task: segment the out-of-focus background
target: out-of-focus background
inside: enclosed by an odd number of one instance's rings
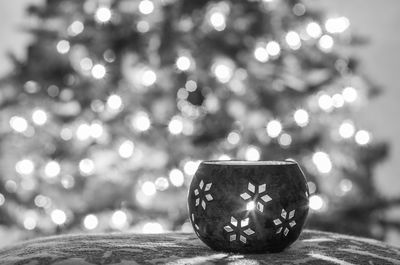
[[[400,191],[400,137],[400,125],[399,121],[400,107],[398,103],[400,96],[400,90],[398,86],[400,63],[400,36],[397,31],[400,26],[400,2],[395,0],[380,1],[364,0],[356,0],[350,1],[342,0],[328,1],[330,0],[318,1],[305,1],[310,6],[324,11],[328,17],[345,16],[349,19],[351,31],[368,39],[368,44],[349,48],[352,54],[359,59],[359,71],[363,72],[367,78],[383,89],[382,94],[372,100],[360,111],[356,112],[354,118],[359,126],[364,126],[374,134],[372,138],[387,141],[390,155],[374,169],[374,181],[379,192],[389,198],[399,197]],[[10,72],[13,66],[7,55],[10,51],[22,60],[26,57],[26,47],[32,40],[31,35],[22,29],[32,21],[27,18],[25,10],[29,3],[42,3],[42,1],[32,1],[14,0],[14,1],[0,1],[0,34],[1,38],[0,47],[0,75],[4,76]],[[399,233],[395,228],[388,228],[383,239],[394,244],[400,244]],[[385,213],[392,220],[400,219],[398,211],[392,209]],[[151,223],[145,225],[158,231],[157,223]],[[93,224],[88,218],[88,225]],[[15,240],[21,239],[20,234]]]

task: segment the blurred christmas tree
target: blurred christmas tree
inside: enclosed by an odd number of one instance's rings
[[[308,221],[310,227],[382,238],[385,230],[382,212],[390,203],[377,194],[372,177],[373,166],[386,155],[386,147],[372,139],[371,133],[359,127],[352,119],[353,113],[378,91],[367,79],[358,73],[356,60],[349,54],[349,47],[363,42],[348,31],[349,21],[344,17],[327,18],[323,13],[296,0],[233,1],[145,0],[139,1],[117,0],[48,0],[44,6],[29,7],[29,13],[34,18],[30,29],[36,39],[28,49],[26,61],[15,61],[15,72],[1,83],[0,206],[0,223],[8,231],[22,231],[28,236],[62,232],[122,230],[152,232],[189,229],[186,210],[186,188],[201,159],[228,159],[267,160],[293,158],[301,163],[309,179],[311,216]]]

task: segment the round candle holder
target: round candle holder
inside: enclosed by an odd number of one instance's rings
[[[284,161],[205,161],[201,163],[191,183],[188,196],[189,215],[194,231],[201,240],[212,249],[219,251],[249,253],[279,252],[283,250],[294,242],[299,237],[308,213],[308,201],[309,193],[306,179],[298,164],[290,160]]]

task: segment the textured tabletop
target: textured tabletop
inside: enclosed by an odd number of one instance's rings
[[[25,242],[0,250],[0,264],[21,264],[37,265],[42,264],[51,265],[112,264],[254,264],[341,264],[345,265],[354,264],[400,264],[400,249],[375,240],[347,236],[329,233],[305,230],[298,241],[283,252],[275,254],[270,253],[254,255],[246,255],[214,252],[206,246],[193,234],[173,233],[153,235],[125,234],[79,235],[72,235],[43,238]]]

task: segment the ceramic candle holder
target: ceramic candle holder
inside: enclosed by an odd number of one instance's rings
[[[248,253],[280,252],[295,241],[300,234],[308,213],[308,200],[309,194],[306,179],[298,164],[292,161],[204,161],[200,165],[191,183],[188,196],[188,205],[190,218],[193,228],[200,239],[211,248],[218,251]]]

